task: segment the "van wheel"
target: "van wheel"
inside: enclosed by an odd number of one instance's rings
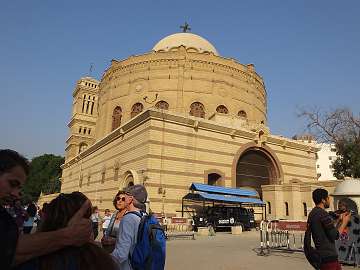
[[[240,226],[243,232],[244,231],[245,231],[244,225],[241,223],[237,223],[236,227],[237,226]]]

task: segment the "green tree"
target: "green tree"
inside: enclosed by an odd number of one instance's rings
[[[33,158],[30,163],[30,172],[23,190],[25,200],[30,200],[34,201],[37,200],[41,192],[45,194],[55,193],[60,191],[61,185],[59,179],[61,175],[61,170],[60,166],[64,163],[64,158],[60,156],[56,156],[52,154],[46,154]]]
[[[334,171],[334,176],[339,179],[344,179],[345,177],[360,178],[360,143],[353,141],[343,141],[337,143],[337,150],[338,158],[334,161],[333,165]]]
[[[345,177],[360,178],[360,116],[356,116],[348,109],[344,108],[340,108],[326,112],[322,112],[319,108],[308,110],[303,109],[298,116],[304,117],[307,122],[307,130],[320,142],[332,143],[336,146],[338,158],[333,162],[334,176],[340,179],[344,179]]]

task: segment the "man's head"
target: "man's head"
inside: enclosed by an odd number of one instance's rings
[[[132,206],[139,209],[144,210],[145,210],[145,205],[147,198],[148,195],[146,190],[144,186],[142,185],[134,185],[128,187],[124,189],[125,195],[125,202],[128,209],[132,207]]]
[[[329,208],[330,206],[330,199],[328,193],[328,191],[322,188],[317,188],[319,189],[315,189],[312,194],[313,202],[314,200],[315,205],[319,206],[323,206],[325,208]]]
[[[21,194],[20,193],[22,186],[25,184],[26,178],[29,172],[29,164],[27,159],[16,152],[12,150],[7,149],[5,150],[0,150],[0,200],[7,202],[11,202],[17,199],[20,199]]]
[[[338,210],[342,211],[340,212],[344,212],[348,211],[348,208],[347,203],[343,200],[341,200],[338,204]]]

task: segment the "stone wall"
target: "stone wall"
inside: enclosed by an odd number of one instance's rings
[[[276,137],[267,133],[266,137],[259,138],[258,131],[244,128],[225,125],[212,121],[176,113],[156,110],[148,110],[129,121],[93,145],[75,158],[64,164],[62,180],[62,192],[70,192],[76,190],[82,191],[101,209],[112,208],[112,200],[118,189],[125,187],[131,179],[135,183],[145,184],[149,194],[150,207],[153,212],[162,213],[162,212],[180,215],[182,197],[187,194],[192,182],[207,183],[207,173],[216,172],[222,176],[221,183],[227,187],[235,187],[236,169],[239,151],[243,147],[256,147],[268,151],[278,163],[281,172],[279,183],[283,184],[306,176],[303,181],[309,181],[316,178],[314,148],[310,148],[304,144],[299,142],[293,143],[290,139]],[[292,193],[282,189],[280,184],[278,194],[274,195],[278,198],[286,196]],[[301,200],[294,195],[293,199],[297,201]],[[273,212],[278,216],[281,210]],[[294,213],[294,217],[299,215]]]

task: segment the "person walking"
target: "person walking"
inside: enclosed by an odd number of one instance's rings
[[[330,199],[327,190],[320,188],[313,190],[312,196],[315,206],[309,214],[308,219],[308,224],[315,246],[316,251],[320,259],[320,270],[341,270],[341,266],[338,260],[338,255],[335,246],[335,242],[343,232],[345,229],[349,221],[351,216],[349,212],[341,214],[337,224],[333,224],[336,223],[325,209],[330,208]]]

